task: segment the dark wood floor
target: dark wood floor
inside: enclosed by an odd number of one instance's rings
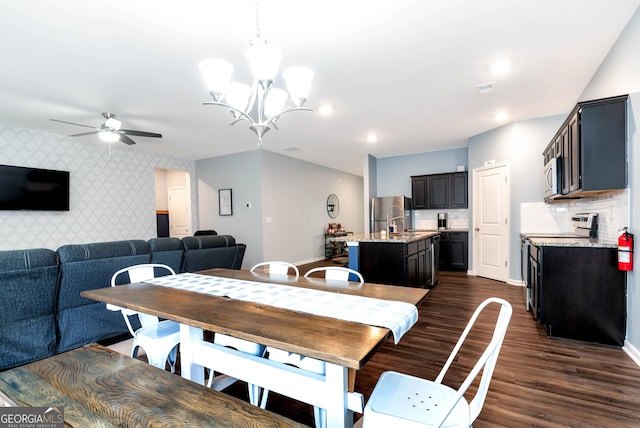
[[[513,315],[494,374],[483,410],[474,424],[474,428],[493,427],[600,427],[607,428],[640,427],[640,369],[620,348],[562,339],[550,339],[524,308],[521,288],[500,282],[453,272],[441,272],[440,283],[433,288],[425,301],[419,308],[419,320],[397,345],[389,342],[381,348],[357,375],[355,389],[368,399],[381,373],[386,370],[393,370],[429,379],[435,378],[476,307],[488,297],[495,296],[509,301],[513,307]],[[461,381],[463,372],[471,359],[479,354],[493,327],[493,319],[482,317],[478,319],[479,333],[469,335],[469,346],[463,347],[457,360],[451,368],[444,383],[456,387]],[[266,408],[313,427],[313,410],[310,406],[271,392]],[[238,382],[225,390],[228,394],[248,400],[246,383]],[[301,276],[311,268],[331,263],[319,262],[299,267]]]
[[[357,375],[355,389],[363,394],[367,400],[381,373],[386,370],[394,370],[430,379],[435,378],[475,308],[487,297],[494,296],[503,298],[512,304],[514,311],[483,410],[474,424],[475,428],[492,427],[640,427],[640,369],[620,348],[560,339],[550,339],[524,308],[520,287],[460,273],[442,272],[439,285],[434,288],[419,309],[419,321],[402,339],[397,346],[390,342],[383,346]],[[309,425],[313,425],[311,407],[271,393],[267,408]],[[444,383],[454,386],[462,379],[457,374],[468,360],[466,356],[477,352],[482,336],[489,337],[491,320],[482,318],[478,321],[482,334],[470,337],[470,346],[462,349],[458,362],[453,365]],[[246,386],[236,385],[228,392],[246,397]],[[301,267],[301,274],[321,263]]]

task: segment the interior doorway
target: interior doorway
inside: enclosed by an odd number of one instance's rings
[[[509,201],[510,197],[509,184],[509,165],[505,163],[473,169],[473,263],[475,274],[483,277],[506,282],[508,278],[509,266],[509,226],[510,220]]]
[[[156,214],[158,237],[168,236],[180,238],[192,235],[191,187],[190,174],[184,171],[176,170],[155,169]]]

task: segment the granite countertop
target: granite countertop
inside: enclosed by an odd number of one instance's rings
[[[603,248],[617,248],[617,242],[607,240],[576,237],[564,237],[554,238],[548,237],[542,238],[529,238],[532,244],[538,246],[570,247],[580,247]]]
[[[388,234],[383,238],[380,233],[358,234],[351,235],[340,237],[333,237],[329,238],[329,241],[340,242],[377,242],[400,243],[408,243],[427,238],[432,236],[439,235],[439,232],[435,231],[430,232],[428,231],[418,231],[414,232],[407,232],[403,234],[393,235]]]
[[[445,229],[416,229],[416,232],[468,232],[468,228],[447,228]]]
[[[619,245],[617,242],[604,239],[594,239],[576,235],[574,236],[567,236],[571,234],[565,234],[559,233],[558,236],[551,236],[554,234],[550,232],[549,236],[534,236],[542,234],[538,233],[528,234],[522,232],[519,236],[523,236],[529,239],[533,245],[540,247],[580,247],[603,248],[615,248]]]

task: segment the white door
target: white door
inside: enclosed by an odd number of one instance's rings
[[[499,164],[475,169],[473,171],[473,267],[476,275],[505,282],[508,280],[509,247],[509,166],[505,164]]]
[[[191,228],[191,212],[190,193],[187,187],[168,188],[169,221],[170,236],[180,238],[192,235]]]

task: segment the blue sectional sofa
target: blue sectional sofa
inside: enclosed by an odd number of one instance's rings
[[[107,310],[105,304],[80,297],[80,291],[109,287],[111,277],[117,270],[130,265],[153,262],[167,264],[177,272],[192,272],[219,267],[240,269],[246,248],[244,244],[236,243],[232,236],[224,235],[187,237],[181,240],[176,238],[155,238],[148,241],[134,240],[60,246],[57,251],[38,249],[0,251],[0,370],[5,370],[94,342],[105,340],[127,334],[128,330],[120,313]]]
[[[54,355],[56,344],[55,316],[58,272],[58,257],[54,251],[46,249],[31,249],[0,252],[0,370],[45,358]]]

